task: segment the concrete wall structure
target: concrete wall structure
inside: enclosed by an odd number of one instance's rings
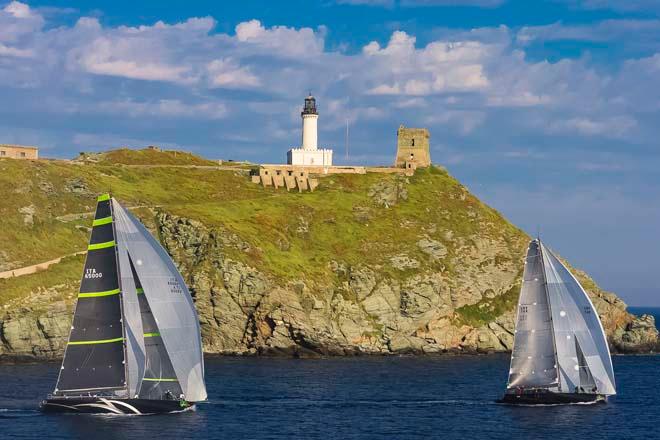
[[[312,166],[280,165],[260,165],[257,175],[254,170],[251,179],[254,184],[260,184],[265,187],[270,186],[277,188],[284,187],[288,190],[297,189],[300,191],[314,191],[319,185],[319,177],[326,175],[337,174],[362,174],[371,173],[400,174],[409,176],[414,173],[414,168],[381,167],[347,166],[334,166],[330,167]]]
[[[408,128],[401,125],[397,131],[397,152],[395,162],[395,167],[400,167],[409,168],[413,170],[417,167],[427,167],[431,165],[430,148],[430,134],[428,129],[422,128]]]
[[[287,163],[289,164],[303,166],[316,166],[327,167],[332,166],[332,157],[333,151],[330,149],[317,149],[309,150],[302,148],[293,148],[287,152]]]
[[[16,145],[4,144],[0,144],[0,158],[27,159],[38,159],[38,148],[36,147]]]
[[[297,188],[299,192],[306,191],[313,191],[318,185],[318,180],[310,177],[308,167],[303,167],[284,165],[268,165],[259,167],[259,175],[252,175],[252,182],[263,185],[264,187],[271,186],[276,188],[285,187],[288,191]]]

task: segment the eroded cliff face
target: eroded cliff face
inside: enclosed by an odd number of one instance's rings
[[[227,249],[250,253],[251,248],[236,235],[220,230],[211,230],[199,222],[161,212],[157,217],[158,233],[187,278],[200,313],[205,349],[212,353],[250,354],[341,355],[364,353],[434,353],[446,351],[503,351],[512,349],[515,306],[520,282],[520,269],[513,261],[499,262],[507,247],[494,240],[476,241],[459,245],[460,255],[452,264],[459,266],[456,277],[449,279],[440,271],[418,273],[415,261],[403,256],[397,258],[395,266],[410,275],[394,278],[376,267],[347,265],[334,260],[327,269],[333,274],[331,283],[323,284],[300,281],[283,284],[261,273],[255,268],[227,257]],[[614,294],[597,290],[590,293],[614,349],[618,351],[647,351],[656,344],[658,334],[651,316],[635,317],[626,311],[626,305]],[[506,309],[491,321],[476,326],[461,318],[457,312],[464,306],[487,308],[504,296],[510,297]],[[427,257],[434,258],[443,253],[441,246],[422,239],[421,247],[434,249]],[[585,278],[586,274],[578,272],[578,277]]]
[[[514,262],[500,263],[500,254],[508,249],[494,240],[460,243],[460,261],[454,261],[458,276],[449,280],[442,270],[420,272],[414,259],[401,255],[396,257],[393,266],[404,275],[395,278],[380,268],[363,265],[352,266],[334,260],[327,266],[331,282],[325,283],[298,281],[282,283],[251,266],[226,256],[236,251],[250,254],[255,250],[237,235],[225,230],[208,228],[203,223],[159,211],[152,226],[179,266],[191,289],[200,317],[204,347],[207,353],[311,356],[322,355],[399,354],[508,351],[512,348],[516,300],[520,281],[520,270]],[[72,306],[77,288],[74,282],[35,292],[25,301],[4,306],[6,310],[0,321],[0,352],[5,360],[55,359],[62,355],[70,326]],[[602,320],[613,349],[620,352],[645,352],[656,348],[658,334],[652,316],[635,317],[626,311],[626,305],[614,294],[598,290],[589,292]],[[460,316],[463,307],[495,309],[504,303],[506,308],[491,321],[477,324]],[[422,238],[419,244],[431,259],[445,254],[441,244]],[[585,280],[586,274],[577,271],[579,277]],[[53,296],[61,299],[52,303]]]
[[[512,348],[515,313],[528,238],[495,211],[481,203],[445,171],[436,167],[419,171],[412,177],[371,175],[327,177],[318,191],[302,195],[265,190],[251,185],[244,176],[231,172],[200,170],[172,173],[89,165],[81,171],[63,164],[19,164],[24,180],[29,181],[32,167],[43,167],[44,184],[25,192],[25,185],[4,189],[6,198],[16,197],[15,209],[2,211],[28,236],[38,229],[46,236],[57,233],[63,243],[84,243],[85,216],[96,181],[105,189],[115,184],[124,194],[122,203],[136,207],[136,213],[173,257],[192,291],[200,318],[205,352],[224,354],[292,355],[296,356],[508,351]],[[0,301],[0,361],[61,358],[67,339],[82,266],[81,256],[71,257],[41,273],[0,282],[0,295],[11,292]],[[602,291],[585,273],[574,271],[594,301],[614,352],[646,352],[657,349],[658,335],[652,316],[635,317],[626,311],[626,305],[614,294]],[[28,192],[48,192],[36,209],[20,210],[36,197]],[[18,260],[21,246],[0,251],[0,258]],[[82,173],[88,177],[75,184],[87,192],[70,192],[72,177]],[[184,191],[157,192],[173,178]],[[57,203],[64,196],[68,204]],[[71,246],[67,253],[80,248]]]

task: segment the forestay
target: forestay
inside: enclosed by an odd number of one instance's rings
[[[616,394],[614,374],[609,349],[604,331],[595,309],[587,294],[576,279],[551,251],[542,244],[541,249],[553,323],[560,376],[561,393],[583,392],[609,395]]]
[[[113,199],[113,205],[117,226],[123,231],[125,243],[147,299],[183,393],[188,401],[204,401],[207,396],[204,381],[204,368],[199,323],[193,302],[185,283],[168,254],[139,221]]]
[[[535,240],[530,243],[526,258],[522,286],[519,300],[515,334],[508,385],[509,389],[520,387],[527,388],[549,388],[557,386],[557,375],[550,312],[544,282],[542,260],[540,254],[539,243]]]

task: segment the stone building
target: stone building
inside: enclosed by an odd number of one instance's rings
[[[319,115],[316,106],[316,99],[310,94],[305,100],[303,109],[301,113],[302,123],[302,147],[290,149],[287,153],[287,164],[292,165],[303,166],[328,167],[332,167],[332,155],[333,151],[329,149],[318,148],[318,137],[317,124]]]
[[[427,167],[431,165],[430,150],[430,134],[428,129],[424,128],[408,128],[400,125],[397,131],[397,151],[395,163],[395,167],[402,167],[414,169],[418,167]]]
[[[4,158],[23,159],[38,159],[38,148],[36,147],[15,145],[4,144],[0,144],[0,159]]]

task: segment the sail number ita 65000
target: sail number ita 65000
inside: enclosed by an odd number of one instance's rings
[[[84,278],[87,279],[96,279],[104,277],[102,272],[97,272],[96,269],[92,268],[87,268],[85,271]]]

